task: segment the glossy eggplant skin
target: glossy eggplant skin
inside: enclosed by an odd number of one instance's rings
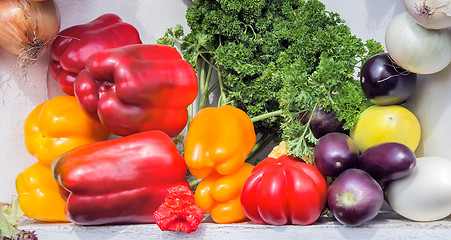
[[[345,170],[350,168],[354,168],[357,166],[359,159],[359,149],[357,144],[347,135],[343,133],[334,132],[324,135],[318,142],[314,148],[314,158],[315,164],[322,175],[329,177],[336,177],[341,174]]]
[[[373,219],[377,215],[381,208],[384,200],[384,196],[381,186],[367,173],[360,169],[351,168],[346,170],[336,178],[334,182],[329,187],[327,196],[328,200],[328,206],[334,217],[341,223],[348,226],[358,226]]]
[[[383,185],[389,181],[404,177],[411,173],[416,165],[416,157],[414,153],[410,148],[403,144],[395,142],[387,142],[372,146],[363,152],[360,156],[358,163],[358,168],[363,170],[370,174],[376,181]]]
[[[321,107],[316,107],[313,113],[313,115],[311,118],[311,110],[301,117],[301,121],[303,124],[307,124],[310,118],[309,126],[315,138],[319,139],[325,135],[332,132],[341,132],[346,133],[346,130],[343,129],[344,121],[339,121],[335,116],[335,112],[327,112]]]
[[[417,74],[408,71],[398,66],[390,57],[387,53],[381,53],[373,56],[364,63],[361,70],[360,81],[362,89],[365,95],[373,104],[380,105],[391,105],[403,103],[406,100],[411,96],[415,88],[417,80]]]

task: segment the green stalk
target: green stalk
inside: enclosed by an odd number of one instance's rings
[[[224,85],[220,71],[218,71],[218,80],[220,88],[220,95],[218,101],[218,107],[223,105],[227,104],[227,98],[224,91]]]
[[[272,112],[271,112],[259,115],[260,116],[256,116],[250,119],[252,120],[250,121],[255,122],[260,121],[271,117],[278,116],[282,115],[283,111],[281,110],[277,110]]]
[[[253,165],[254,165],[257,163],[257,159],[255,159],[255,155],[256,157],[261,151],[267,147],[272,140],[273,140],[274,136],[268,133],[262,135],[260,139],[258,140],[254,146],[254,147],[248,155],[245,161]]]
[[[205,61],[201,60],[201,65],[199,69],[200,69],[199,80],[200,95],[199,98],[199,108],[198,110],[205,108],[205,107],[207,103],[208,95],[207,96],[208,89],[208,84],[206,89],[205,86],[205,85],[209,83],[209,81],[206,77],[205,67],[206,63]]]
[[[312,111],[311,112],[310,116],[307,123],[304,125],[307,126],[304,130],[300,138],[300,139],[304,139],[307,133],[310,129],[308,126],[309,126],[311,121],[313,118],[315,111],[316,108],[318,104],[316,102],[315,104]]]
[[[188,172],[186,177],[185,180],[187,181],[191,188],[193,192],[194,192],[197,187],[197,185],[204,179],[200,178],[197,178],[193,176],[190,172]]]
[[[200,74],[199,84],[200,90],[200,98],[199,107],[198,111],[206,107],[208,102],[209,97],[212,92],[217,85],[216,82],[210,89],[209,87],[211,80],[211,78],[214,67],[211,62],[202,57],[200,61],[201,61]],[[207,66],[205,65],[208,65],[208,70],[206,70]]]
[[[254,159],[259,153],[265,149],[274,138],[273,134],[265,133],[256,143],[251,151],[248,155],[246,159],[246,162],[251,163],[252,165],[256,165],[257,159]],[[251,121],[254,122],[260,121],[268,118],[273,117],[279,116],[284,112],[281,110],[277,110],[272,112],[267,113],[251,118]]]
[[[314,114],[314,109],[316,109],[317,105],[317,103],[315,103],[311,114],[307,122],[304,126],[304,128],[300,136],[298,137],[297,138],[297,143],[295,148],[298,149],[300,148],[300,152],[302,152],[302,154],[308,157],[310,157],[313,152],[309,153],[307,153],[308,148],[306,140],[306,135],[311,131],[309,126]],[[298,156],[301,157],[303,156]]]
[[[205,53],[200,53],[199,56],[200,57],[208,64],[213,67],[213,69],[219,72],[219,69],[215,66],[213,62],[211,61],[205,56],[202,54],[208,54],[207,52]]]
[[[209,68],[208,66],[208,70],[206,78],[206,82],[205,89],[207,89],[207,96],[209,95],[208,92],[209,85],[211,78],[213,67],[212,65],[208,64]]]
[[[216,81],[209,89],[207,94],[210,95],[219,85],[219,81]]]

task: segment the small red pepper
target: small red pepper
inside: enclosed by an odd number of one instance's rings
[[[74,95],[74,81],[77,74],[85,68],[86,59],[91,55],[99,50],[113,48],[131,44],[138,44],[142,43],[137,29],[133,26],[122,21],[120,17],[114,14],[105,14],[92,21],[85,24],[70,27],[60,32],[50,48],[50,52],[51,58],[49,66],[49,71],[53,78],[58,81],[59,85],[63,92],[69,95]]]
[[[164,231],[182,231],[186,233],[189,233],[197,230],[198,226],[202,221],[204,217],[202,210],[196,205],[194,196],[191,190],[186,185],[180,185],[169,188],[165,200],[154,214],[154,217],[159,228]]]
[[[75,93],[82,108],[94,119],[99,119],[113,134],[123,136],[149,130],[160,130],[172,137],[176,136],[186,125],[188,117],[187,107],[196,99],[198,87],[197,76],[192,66],[184,60],[176,49],[170,46],[153,44],[136,44],[110,49],[102,50],[90,56],[86,62],[86,68],[75,79]]]

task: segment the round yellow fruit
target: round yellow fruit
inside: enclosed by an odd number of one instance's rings
[[[361,152],[374,145],[386,142],[397,142],[406,145],[413,151],[415,151],[419,144],[421,136],[421,129],[419,121],[414,114],[404,107],[397,105],[381,106],[373,105],[362,112],[355,126],[350,132],[350,136],[357,144]]]

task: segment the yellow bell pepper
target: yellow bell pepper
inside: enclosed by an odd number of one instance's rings
[[[224,105],[217,108],[212,107],[208,107],[201,110],[194,116],[190,123],[185,142],[184,156],[187,165],[192,175],[198,178],[203,178],[209,175],[213,170],[223,175],[227,175],[236,171],[244,162],[247,156],[251,151],[255,145],[256,137],[253,124],[251,120],[244,111],[229,105]]]
[[[38,162],[23,170],[16,178],[16,188],[18,196],[19,205],[26,216],[38,220],[52,222],[68,222],[65,216],[65,207],[66,203],[59,193],[59,188],[53,177],[51,167]]]
[[[282,141],[278,144],[280,145],[275,146],[272,150],[268,155],[268,157],[277,158],[283,155],[287,155],[288,153],[287,146],[285,141]]]
[[[243,163],[241,167],[235,172],[229,175],[221,175],[216,172],[213,172],[207,177],[202,180],[197,187],[194,195],[196,204],[206,213],[210,214],[211,218],[217,223],[230,223],[239,222],[247,219],[241,204],[240,198],[243,187],[247,179],[251,174],[253,167],[250,163]]]
[[[301,157],[292,156],[290,155],[290,151],[288,151],[286,142],[285,141],[281,141],[278,145],[274,147],[270,153],[269,152],[268,157],[274,158],[278,158],[284,155],[288,155],[289,157],[298,161],[303,161],[309,164],[314,165],[314,157],[312,156],[309,157],[305,155]]]
[[[25,135],[25,145],[29,153],[36,157],[38,161],[46,165],[50,166],[54,159],[63,153],[74,148],[90,143],[98,141],[105,140],[110,136],[110,132],[99,122],[90,118],[84,113],[75,96],[62,95],[51,99],[38,105],[28,116],[24,125]]]

